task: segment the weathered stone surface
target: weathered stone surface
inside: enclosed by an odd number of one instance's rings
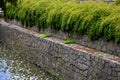
[[[4,22],[0,22],[0,41],[4,43],[6,46],[20,54],[22,57],[26,58],[26,60],[30,61],[33,63],[45,68],[49,71],[54,69],[56,71],[62,75],[63,80],[119,80],[120,76],[119,74],[120,72],[120,58],[115,56],[112,56],[108,54],[100,52],[95,51],[95,50],[78,45],[74,44],[72,45],[68,45],[64,44],[62,40],[57,39],[53,37],[51,38],[39,38],[39,33],[32,31],[10,24]],[[90,43],[88,47],[94,45],[93,48],[97,47],[98,51],[101,48],[103,48],[103,52],[104,51],[108,50],[109,47],[103,47],[107,45],[107,44],[102,41],[97,43],[97,41],[93,42]],[[117,49],[112,51],[115,51],[119,52],[120,47],[117,47]],[[85,42],[89,41],[87,37],[85,37]],[[102,54],[104,56],[102,57],[98,56],[98,54]],[[65,35],[66,38],[66,35],[70,37],[69,33]],[[88,43],[82,43],[85,45]],[[61,32],[59,32],[62,34],[65,34]],[[112,45],[109,46],[112,48]],[[82,40],[84,40],[83,37]],[[93,44],[94,42],[95,44],[95,45]],[[100,46],[100,47],[98,46],[99,44]]]

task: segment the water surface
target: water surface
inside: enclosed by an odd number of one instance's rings
[[[42,70],[38,67],[34,65],[29,63],[22,58],[17,54],[13,52],[8,49],[7,49],[4,47],[0,45],[0,80],[55,80],[50,76],[46,75],[43,71],[44,70]]]

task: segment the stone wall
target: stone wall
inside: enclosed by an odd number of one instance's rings
[[[110,54],[115,55],[120,57],[120,44],[115,43],[115,41],[111,41],[107,42],[101,38],[95,41],[91,41],[89,37],[86,35],[81,36],[80,34],[74,33],[66,33],[62,31],[57,31],[49,29],[44,29],[43,31],[43,29],[39,31],[41,33],[45,33],[52,34],[54,37],[65,40],[66,39],[70,39],[68,38],[73,39],[78,43],[76,44],[78,44],[91,48],[101,51],[106,52]],[[12,21],[7,21],[13,24],[19,25],[22,26],[21,23],[15,20],[10,20]],[[29,28],[33,30],[34,30],[38,32],[38,29],[36,28]]]
[[[111,41],[107,42],[108,41],[103,40],[103,38],[101,38],[97,40],[94,41],[90,40],[90,38],[86,35],[81,36],[80,34],[74,33],[66,33],[62,31],[57,31],[49,29],[45,29],[44,31],[42,30],[39,32],[45,33],[52,34],[54,37],[65,40],[66,39],[74,39],[77,43],[78,44],[88,47],[94,49],[105,52],[110,54],[115,55],[120,57],[120,44],[115,43],[115,41]]]
[[[35,64],[36,64],[39,66],[44,67],[47,71],[54,70],[60,74],[62,75],[63,80],[120,80],[120,58],[116,56],[101,52],[76,44],[64,44],[62,40],[52,37],[46,38],[41,38],[39,37],[39,33],[26,29],[16,26],[12,24],[7,23],[2,20],[0,22],[0,41],[6,45],[9,48],[15,51],[21,55],[21,56]],[[94,45],[93,43],[92,45]]]

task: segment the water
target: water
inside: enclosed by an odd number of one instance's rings
[[[16,54],[13,52],[9,50],[4,47],[1,47],[0,45],[0,80],[55,80],[50,76],[49,76],[42,71],[44,70],[42,70],[36,66],[32,64],[29,63],[22,58],[17,54]]]

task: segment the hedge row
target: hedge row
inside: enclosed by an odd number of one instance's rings
[[[54,0],[23,0],[22,2],[18,2],[17,6],[14,6],[8,3],[7,2],[6,18],[7,19],[16,19],[20,21],[21,21],[22,24],[28,26],[37,26],[39,29],[44,28],[49,28],[57,30],[62,30],[64,31],[73,33],[74,32],[78,33],[82,35],[84,34],[88,35],[92,40],[100,39],[98,38],[102,37],[107,41],[111,40],[115,40],[116,42],[120,42],[120,7],[112,4],[100,3],[92,3],[94,2],[88,3],[78,3],[71,1],[65,2],[67,1],[61,0],[62,1]]]

